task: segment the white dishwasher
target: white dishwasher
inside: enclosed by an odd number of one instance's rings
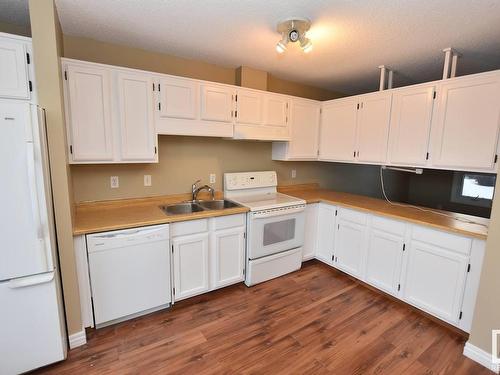
[[[169,241],[169,225],[157,225],[152,226],[87,235],[87,243],[90,277],[95,323],[98,328],[167,307],[172,302],[171,289],[171,275]]]

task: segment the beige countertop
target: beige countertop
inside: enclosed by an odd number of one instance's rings
[[[436,210],[424,211],[408,206],[404,207],[397,205],[392,205],[384,200],[363,196],[329,190],[320,189],[317,184],[303,184],[305,185],[288,186],[280,187],[279,191],[283,193],[303,199],[308,203],[324,202],[353,209],[369,212],[396,219],[400,219],[414,223],[432,227],[480,239],[486,239],[488,231],[489,219],[468,215]],[[442,216],[443,212],[450,216]]]
[[[245,207],[238,207],[219,210],[202,211],[193,213],[167,216],[159,207],[163,205],[177,203],[190,199],[190,194],[175,195],[132,199],[124,199],[108,201],[85,202],[76,205],[73,227],[73,234],[78,235],[143,226],[176,222],[197,219],[228,215],[247,212],[249,210]],[[216,198],[222,198],[219,192]]]
[[[167,216],[159,207],[163,205],[181,202],[190,199],[190,194],[181,194],[166,196],[80,203],[76,205],[74,221],[73,234],[78,235],[143,226],[168,223],[235,214],[248,212],[248,208],[240,207],[221,210],[214,210],[171,216]],[[436,210],[428,211],[422,211],[415,208],[391,205],[384,200],[363,196],[320,189],[317,184],[306,184],[300,185],[279,187],[279,191],[305,200],[309,203],[324,202],[403,220],[452,232],[475,238],[486,239],[488,231],[489,219],[467,215]],[[222,194],[218,191],[217,198],[222,198]],[[451,216],[444,216],[438,213],[445,213]]]

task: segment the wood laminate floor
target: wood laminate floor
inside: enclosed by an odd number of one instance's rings
[[[298,272],[249,288],[241,284],[177,303],[173,308],[109,327],[89,332],[87,345],[70,351],[67,361],[42,369],[39,373],[78,374],[341,374],[491,374],[489,371],[462,355],[464,338],[406,306],[367,288],[341,273],[316,261],[310,261]]]

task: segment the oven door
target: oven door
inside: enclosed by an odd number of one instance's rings
[[[249,212],[248,231],[248,243],[247,249],[249,259],[253,260],[302,246],[304,241],[305,215],[305,205],[290,207],[280,208],[254,212]]]

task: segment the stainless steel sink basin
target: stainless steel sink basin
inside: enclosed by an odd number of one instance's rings
[[[196,203],[191,202],[188,202],[184,203],[180,203],[162,206],[161,207],[162,210],[168,215],[173,215],[188,214],[196,212],[205,211],[203,210],[205,209]]]
[[[231,201],[227,200],[205,200],[203,201],[198,201],[198,204],[202,207],[209,210],[218,210],[236,207],[239,207],[239,205]]]
[[[203,200],[199,201],[192,201],[180,203],[161,206],[160,207],[166,215],[177,215],[188,214],[197,212],[215,210],[219,210],[236,207],[241,206],[231,201],[225,200]]]

